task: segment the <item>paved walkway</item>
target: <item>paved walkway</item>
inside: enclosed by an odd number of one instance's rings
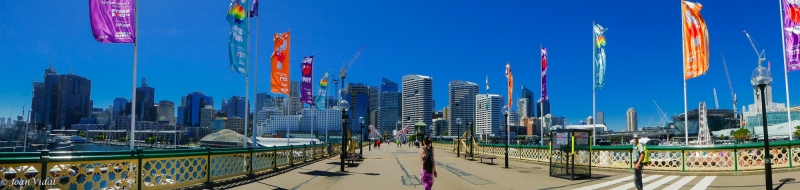
[[[368,147],[364,147],[365,160],[351,167],[346,167],[346,172],[339,172],[338,158],[325,160],[256,182],[235,187],[232,189],[307,189],[311,190],[326,189],[423,189],[419,180],[420,166],[419,149],[405,147],[397,148],[395,144],[384,145],[381,150],[368,151]],[[436,161],[439,177],[435,180],[434,189],[451,189],[455,190],[480,189],[634,189],[631,173],[593,172],[593,179],[573,181],[550,177],[546,165],[513,161],[509,161],[510,169],[505,169],[503,159],[494,160],[494,164],[486,164],[455,157],[454,153],[436,148]],[[645,175],[643,180],[646,189],[763,189],[764,175],[743,176],[687,176]],[[800,178],[800,172],[773,174],[774,183],[773,187],[778,188],[781,184],[778,180],[791,177]],[[792,182],[781,185],[779,189],[800,189],[800,182]]]

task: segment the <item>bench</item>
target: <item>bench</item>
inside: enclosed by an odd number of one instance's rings
[[[467,157],[473,157],[474,159],[474,155],[472,154],[466,153],[462,154],[464,155],[465,159],[467,159]]]
[[[344,160],[350,162],[350,164],[353,164],[354,161],[359,161],[359,159],[357,158],[347,158]]]
[[[480,156],[477,157],[481,159],[481,163],[483,159],[487,159],[491,160],[492,165],[493,164],[493,160],[497,158],[493,156],[489,156],[484,155]]]

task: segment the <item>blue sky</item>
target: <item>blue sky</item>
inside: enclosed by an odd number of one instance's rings
[[[315,55],[315,78],[328,70],[335,71],[363,45],[368,45],[348,74],[347,81],[378,85],[382,76],[398,82],[404,74],[432,75],[437,110],[447,105],[447,82],[458,79],[477,82],[483,94],[485,75],[489,75],[493,93],[506,94],[505,63],[510,62],[514,72],[516,100],[521,84],[533,89],[539,97],[539,44],[546,46],[549,52],[548,88],[553,114],[568,117],[568,122],[575,123],[591,115],[592,99],[591,22],[595,21],[608,29],[606,87],[597,92],[597,109],[605,112],[606,123],[614,130],[625,129],[625,111],[632,106],[639,112],[639,125],[643,126],[659,120],[653,99],[671,116],[683,112],[681,28],[680,4],[676,1],[505,1],[498,3],[483,1],[462,1],[458,3],[434,1],[287,1],[260,1],[259,38],[259,91],[269,91],[269,64],[273,33],[292,30],[291,58],[293,80],[299,80],[299,64],[303,56]],[[31,80],[42,81],[43,70],[49,62],[61,73],[69,73],[71,63],[75,73],[92,79],[94,107],[108,107],[117,96],[130,98],[133,46],[129,44],[103,44],[93,40],[89,24],[88,3],[84,0],[54,0],[38,3],[7,3],[0,7],[0,74],[3,78],[0,93],[0,117],[17,116],[23,105],[30,107]],[[147,77],[149,85],[156,88],[156,99],[179,102],[181,97],[192,91],[202,91],[216,99],[217,104],[233,95],[244,95],[244,76],[229,71],[227,48],[230,29],[225,19],[229,1],[141,1],[139,8],[139,44],[138,78]],[[716,88],[721,108],[731,108],[731,97],[719,53],[724,52],[740,106],[754,102],[749,77],[756,64],[757,57],[742,31],[747,30],[758,42],[773,65],[775,102],[786,102],[781,47],[779,1],[718,1],[704,0],[702,13],[708,25],[710,40],[710,69],[706,75],[687,81],[689,109],[695,108],[702,100],[715,107],[712,88]],[[794,88],[790,89],[793,98],[800,102],[800,72],[788,74]],[[251,48],[255,51],[255,23],[253,23]]]

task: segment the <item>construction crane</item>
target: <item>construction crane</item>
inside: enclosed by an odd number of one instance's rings
[[[722,61],[726,76],[726,77],[729,87],[730,92],[732,96],[733,109],[735,117],[738,118],[737,103],[738,103],[736,94],[735,93],[734,88],[732,84],[727,66],[724,56],[725,55],[721,52]]]
[[[655,100],[653,100],[653,101],[656,106],[658,113],[660,117],[660,119],[657,125],[662,126],[666,126],[667,123],[669,123],[669,120],[666,113],[662,110]]]
[[[717,89],[713,88],[714,98],[716,108],[714,109],[719,109],[719,104],[717,96],[716,90]]]
[[[340,78],[342,79],[342,83],[344,84],[344,80],[346,77],[347,73],[346,73],[347,71],[357,59],[366,46],[365,44],[355,55],[349,62],[350,63],[343,63],[342,67],[340,71]]]
[[[743,30],[744,34],[746,35],[750,42],[755,52],[758,57],[758,65],[761,66],[763,61],[765,61],[765,53],[763,49],[760,53],[759,53],[756,47],[757,43],[758,44],[746,31],[747,30]]]

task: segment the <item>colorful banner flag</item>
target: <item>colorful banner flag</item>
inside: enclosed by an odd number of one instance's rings
[[[248,6],[246,0],[240,0],[231,2],[227,16],[227,20],[232,30],[229,39],[229,48],[230,70],[248,76],[248,70],[249,66],[248,63],[249,52],[247,44],[249,40],[248,19],[246,11]]]
[[[547,67],[548,69],[547,62],[547,49],[545,48],[541,48],[541,100],[543,101],[548,99],[548,97],[546,85],[546,81]]]
[[[279,94],[290,94],[290,60],[289,62],[290,54],[290,32],[280,33],[274,35],[274,51],[271,58],[271,65],[272,70],[271,77],[271,92]]]
[[[489,86],[488,73],[486,76],[486,103],[485,107],[487,111],[489,108],[489,100],[490,102],[489,95]]]
[[[315,104],[317,109],[319,110],[323,110],[327,108],[327,90],[329,73],[327,71],[322,77],[320,80],[320,88],[318,94],[315,98]]]
[[[598,90],[602,88],[604,84],[604,78],[606,66],[606,61],[605,50],[606,41],[604,37],[604,33],[607,29],[598,24],[594,24],[593,29],[595,44],[594,67],[594,78],[595,76],[594,85],[594,90]]]
[[[513,105],[513,78],[512,71],[510,65],[510,63],[507,63],[505,73],[505,75],[508,81],[508,104],[509,110]],[[502,111],[506,111],[508,110],[504,110]]]
[[[709,65],[709,42],[706,24],[700,13],[702,5],[698,3],[686,1],[682,1],[683,33],[684,37],[683,38],[684,54],[683,58],[684,70],[684,75],[685,79],[691,79],[703,75],[707,72]]]
[[[258,0],[254,0],[252,6],[250,10],[250,17],[257,17],[258,15]]]
[[[795,71],[800,70],[800,2],[793,0],[782,0],[783,12],[783,19],[784,37],[785,45],[784,49],[786,57],[786,67],[787,72]]]
[[[105,43],[135,43],[135,8],[134,4],[135,0],[90,0],[90,20],[93,36],[97,41]]]
[[[314,103],[313,94],[312,73],[314,55],[308,57],[304,57],[301,68],[301,92],[302,96],[301,98],[301,102],[310,105]]]

